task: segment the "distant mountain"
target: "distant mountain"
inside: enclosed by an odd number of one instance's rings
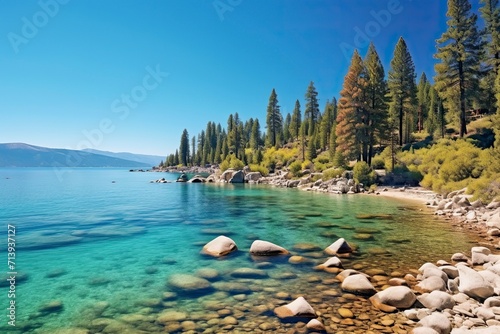
[[[48,148],[30,145],[22,143],[7,143],[5,144],[0,144],[0,167],[150,167],[153,165],[134,161],[128,160],[101,155],[88,152],[73,150]]]
[[[83,151],[87,152],[106,156],[138,162],[147,164],[149,166],[158,166],[161,161],[165,159],[165,157],[152,155],[134,154],[135,153],[122,152],[114,153],[116,152],[103,151],[92,149],[84,149]]]

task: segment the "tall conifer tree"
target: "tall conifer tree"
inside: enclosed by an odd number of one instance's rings
[[[390,105],[392,118],[399,121],[399,145],[404,145],[404,137],[409,138],[408,134],[411,129],[402,126],[405,119],[411,118],[411,114],[414,110],[416,102],[416,85],[415,81],[416,77],[414,64],[404,39],[401,36],[396,45],[393,57],[390,64],[390,69],[388,79],[388,84],[391,100]],[[404,131],[406,131],[406,136],[404,136]]]
[[[435,77],[436,88],[441,97],[445,102],[448,110],[459,115],[460,133],[461,138],[467,133],[466,122],[466,111],[468,108],[468,98],[472,98],[472,93],[477,92],[479,84],[479,79],[482,75],[480,63],[483,56],[484,49],[484,45],[477,27],[477,15],[471,12],[471,6],[468,0],[448,0],[447,21],[448,28],[437,41],[437,52],[435,57],[441,61],[434,66],[437,73]]]

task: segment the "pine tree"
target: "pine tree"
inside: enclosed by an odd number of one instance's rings
[[[260,128],[260,124],[258,119],[255,119],[252,126],[250,138],[249,147],[254,150],[258,148],[260,145],[261,133]]]
[[[487,45],[487,53],[488,63],[494,70],[496,75],[500,70],[500,11],[499,0],[480,0],[480,2],[484,4],[480,9],[481,14],[485,22],[486,29]]]
[[[380,142],[388,137],[388,100],[387,96],[388,90],[385,78],[385,71],[373,43],[371,43],[368,50],[364,64],[365,64],[368,80],[366,89],[367,105],[368,110],[365,121],[366,135],[368,139],[368,151],[365,155],[364,159],[371,167],[371,160],[374,154],[373,150],[376,143]]]
[[[467,134],[466,121],[467,99],[472,97],[473,93],[477,92],[479,84],[478,80],[482,75],[480,65],[480,61],[483,56],[483,43],[477,28],[477,15],[471,12],[471,6],[468,0],[448,0],[447,22],[448,28],[437,41],[438,45],[435,57],[441,61],[434,66],[437,73],[435,77],[436,88],[442,99],[444,100],[448,110],[459,114],[460,130],[460,138]]]
[[[185,166],[187,166],[189,162],[189,155],[190,157],[189,150],[189,137],[187,129],[184,129],[182,134],[181,137],[179,151],[180,152],[179,159],[180,159],[179,163]]]
[[[319,139],[319,149],[324,150],[329,146],[330,134],[331,133],[333,124],[335,120],[336,114],[336,102],[335,97],[332,102],[327,100],[323,114],[321,120],[318,139]]]
[[[301,123],[300,131],[299,129],[300,135],[301,149],[302,161],[305,161],[306,157],[306,133],[307,121],[306,123],[305,121]]]
[[[389,94],[391,99],[390,106],[392,118],[399,120],[399,146],[404,144],[404,137],[408,139],[411,129],[403,128],[403,121],[411,118],[411,114],[414,109],[416,102],[416,86],[415,81],[416,77],[414,63],[404,40],[401,36],[396,45],[393,57],[390,64],[390,68],[388,79]],[[406,130],[406,136],[403,134]]]
[[[176,149],[174,157],[173,164],[174,165],[176,166],[180,164],[179,156],[179,152],[178,149]]]
[[[292,140],[298,139],[300,135],[300,129],[302,121],[301,120],[301,115],[300,104],[299,100],[296,100],[294,109],[292,115],[291,121],[290,123],[290,127],[289,131],[292,138]]]
[[[429,100],[428,105],[427,117],[424,123],[424,127],[427,132],[432,136],[434,136],[434,133],[439,129],[444,128],[444,124],[440,124],[440,100],[437,92],[434,87],[429,84],[428,99]],[[441,135],[445,136],[443,133]],[[444,122],[444,116],[443,119]]]
[[[191,162],[191,163],[193,166],[196,165],[196,146],[195,148],[196,142],[196,138],[194,135],[191,140],[192,149]]]
[[[497,109],[495,117],[493,118],[495,135],[495,141],[494,146],[499,154],[499,158],[500,156],[500,70],[497,74],[495,82],[495,86],[497,105]]]
[[[366,128],[363,119],[368,106],[366,102],[366,86],[368,85],[367,74],[362,60],[357,50],[355,50],[347,74],[344,79],[343,87],[340,93],[341,97],[339,101],[339,111],[337,116],[336,137],[336,144],[338,152],[343,155],[346,159],[354,159],[358,158],[363,150],[361,146],[366,147],[368,140],[366,133]]]
[[[417,95],[418,105],[417,110],[418,114],[417,121],[417,128],[418,132],[422,131],[424,127],[424,123],[428,116],[427,116],[429,108],[429,96],[430,84],[427,79],[425,72],[423,72],[420,78],[417,88]]]
[[[485,22],[484,38],[486,47],[484,55],[484,64],[483,64],[485,75],[480,81],[480,94],[478,94],[475,103],[479,109],[486,109],[494,111],[497,99],[495,96],[495,81],[497,73],[500,71],[500,11],[499,0],[480,0],[483,5],[480,9],[481,15]]]
[[[227,144],[230,152],[232,152],[236,157],[240,157],[240,152],[242,149],[242,126],[240,126],[240,121],[238,113],[236,113],[233,115],[231,114],[228,119],[227,138]]]
[[[283,126],[283,131],[282,129],[283,137],[283,142],[286,143],[290,141],[291,135],[289,131],[290,130],[291,118],[291,114],[289,113],[287,113]]]
[[[266,123],[267,127],[267,136],[268,142],[270,146],[274,146],[276,147],[278,143],[279,135],[282,129],[282,117],[278,103],[277,95],[273,87],[269,100],[267,111]]]
[[[329,155],[330,161],[333,161],[334,158],[336,153],[336,138],[337,140],[336,131],[336,121],[334,121],[332,125],[332,127],[330,135],[328,148],[329,150]]]
[[[304,121],[308,123],[307,126],[307,135],[312,136],[315,130],[318,121],[320,116],[319,105],[317,96],[318,94],[314,86],[314,82],[311,81],[308,87],[305,95],[306,103],[305,113],[305,117]]]
[[[316,133],[315,133],[311,136],[310,136],[308,145],[307,150],[307,156],[310,161],[311,161],[317,157],[316,138]]]

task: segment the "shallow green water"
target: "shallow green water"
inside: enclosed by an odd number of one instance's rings
[[[61,328],[87,328],[92,332],[161,332],[164,326],[155,322],[159,312],[170,309],[185,312],[196,321],[196,314],[210,313],[209,301],[221,303],[227,308],[235,308],[243,302],[234,298],[234,294],[216,291],[204,296],[180,296],[172,301],[162,299],[163,293],[170,290],[165,281],[174,273],[194,274],[198,268],[211,267],[220,273],[219,282],[241,282],[251,289],[244,297],[248,307],[265,303],[268,295],[277,291],[314,295],[315,283],[306,281],[313,275],[325,280],[334,275],[312,270],[314,265],[325,261],[328,257],[320,252],[304,252],[293,250],[296,243],[311,243],[323,249],[341,236],[358,247],[355,257],[343,261],[346,268],[358,264],[364,268],[383,268],[387,273],[415,268],[425,262],[448,258],[454,252],[469,250],[473,242],[470,237],[454,230],[445,222],[440,221],[422,207],[383,198],[359,195],[347,196],[321,194],[262,186],[197,184],[157,184],[148,182],[163,176],[173,180],[177,175],[152,173],[132,173],[117,169],[77,169],[66,172],[61,180],[51,169],[0,169],[0,218],[3,227],[2,239],[6,240],[7,224],[16,225],[16,270],[27,275],[27,280],[16,283],[16,328],[7,325],[8,288],[1,287],[1,304],[4,314],[0,330],[9,333],[50,333]],[[311,261],[303,265],[291,265],[284,259],[274,259],[274,264],[265,269],[270,278],[258,279],[236,279],[229,274],[236,268],[260,266],[248,254],[249,247],[255,238],[274,242]],[[228,235],[238,244],[239,252],[224,259],[214,259],[199,254],[203,244],[220,234]],[[240,325],[258,316],[277,321],[271,312],[257,315],[250,312],[240,319]],[[121,319],[116,328],[97,325],[95,319]],[[40,314],[40,307],[51,301],[61,301],[63,306]],[[372,235],[370,240],[356,240],[360,233]],[[139,320],[125,321],[131,314],[146,317]],[[283,273],[296,274],[296,278],[284,280]],[[361,214],[383,215],[359,220]],[[2,246],[1,257],[7,260],[6,247]],[[6,264],[0,273],[8,272]]]

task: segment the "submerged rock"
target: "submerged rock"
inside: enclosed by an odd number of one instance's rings
[[[268,277],[267,273],[264,270],[251,268],[238,268],[231,273],[231,276],[237,278],[244,278],[259,279]]]
[[[50,313],[59,312],[63,310],[63,302],[60,300],[54,300],[44,304],[39,307],[38,311],[45,314]]]
[[[167,283],[170,287],[178,292],[187,293],[199,293],[207,291],[212,289],[211,283],[206,279],[186,274],[174,274],[168,279]]]

